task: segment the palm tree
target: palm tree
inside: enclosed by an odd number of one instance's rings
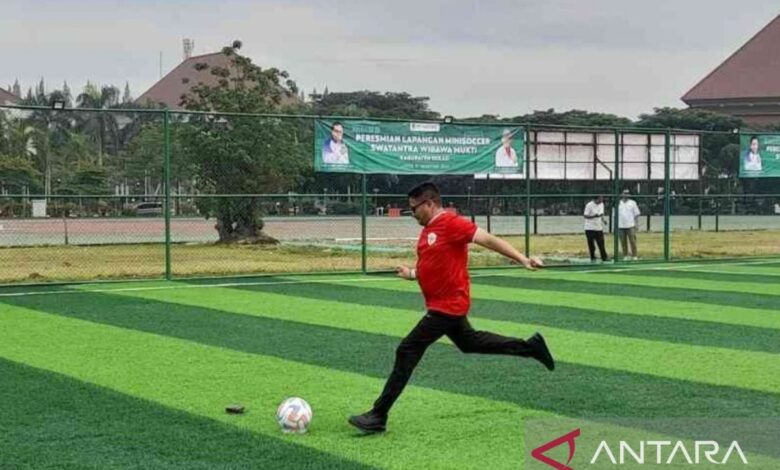
[[[2,188],[7,189],[8,185],[17,184],[20,190],[28,190],[30,186],[38,187],[40,183],[37,178],[41,175],[34,169],[38,153],[36,143],[41,134],[38,130],[23,119],[9,119],[3,118],[0,128],[0,152],[3,156],[2,161],[6,171],[12,175],[10,179],[0,182]]]
[[[74,123],[73,113],[67,112],[53,112],[49,109],[54,101],[70,102],[69,92],[66,83],[63,91],[55,90],[44,96],[40,104],[48,109],[32,111],[27,119],[28,123],[36,129],[34,136],[35,156],[35,162],[37,169],[44,177],[44,190],[46,194],[51,194],[54,167],[62,163],[63,156],[61,150],[67,140]]]
[[[25,121],[21,119],[8,119],[3,126],[4,135],[2,136],[5,143],[4,147],[7,153],[12,156],[17,157],[31,158],[35,155],[37,151],[34,144],[36,128]]]
[[[116,116],[110,113],[96,112],[78,113],[78,129],[91,137],[96,146],[98,157],[98,166],[103,167],[103,155],[109,148],[109,139],[112,144],[110,148],[115,156],[119,150],[119,127],[117,123]],[[84,90],[77,98],[77,107],[102,110],[116,107],[119,103],[120,93],[119,89],[113,86],[104,86],[99,90],[95,86],[88,82]]]

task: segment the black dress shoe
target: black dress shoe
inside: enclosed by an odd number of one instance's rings
[[[555,366],[555,362],[550,352],[542,335],[537,332],[527,341],[533,348],[533,357],[543,364],[550,371],[554,370]]]
[[[371,433],[384,432],[386,429],[387,416],[372,411],[356,416],[351,416],[348,420],[349,423],[364,432]]]

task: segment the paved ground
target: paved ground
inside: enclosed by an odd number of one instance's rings
[[[0,219],[0,246],[61,245],[67,243],[76,245],[164,242],[164,220],[160,218],[130,218],[118,219],[83,218],[71,219]],[[303,216],[299,217],[270,217],[266,219],[266,232],[277,239],[294,242],[309,241],[358,241],[361,236],[361,221],[359,216],[328,217]],[[367,237],[376,241],[416,238],[420,228],[412,218],[368,217]],[[217,240],[217,233],[214,227],[215,221],[198,218],[174,218],[171,224],[173,242],[212,242]],[[780,229],[780,216],[720,216],[719,225],[720,230]],[[537,234],[555,234],[578,233],[582,230],[582,219],[577,216],[542,216],[537,219]],[[492,232],[503,235],[520,235],[524,233],[525,218],[519,216],[491,216],[490,227]],[[674,216],[671,220],[672,230],[692,230],[698,227],[697,216]],[[705,230],[715,230],[715,216],[704,216],[701,227]],[[663,231],[663,217],[655,216],[651,218],[651,231]],[[487,218],[481,215],[476,221],[481,226],[487,228]],[[641,218],[642,230],[646,228],[646,218]],[[531,231],[535,227],[531,219]]]

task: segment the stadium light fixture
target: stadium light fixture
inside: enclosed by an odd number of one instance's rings
[[[67,103],[63,100],[53,100],[51,106],[53,110],[64,110]]]
[[[448,115],[443,118],[443,122],[447,124],[449,124],[453,123],[455,117]]]

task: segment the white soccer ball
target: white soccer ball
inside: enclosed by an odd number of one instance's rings
[[[297,397],[292,397],[285,400],[279,405],[276,415],[276,419],[282,430],[289,433],[305,433],[310,425],[313,415],[311,407],[304,399]]]

